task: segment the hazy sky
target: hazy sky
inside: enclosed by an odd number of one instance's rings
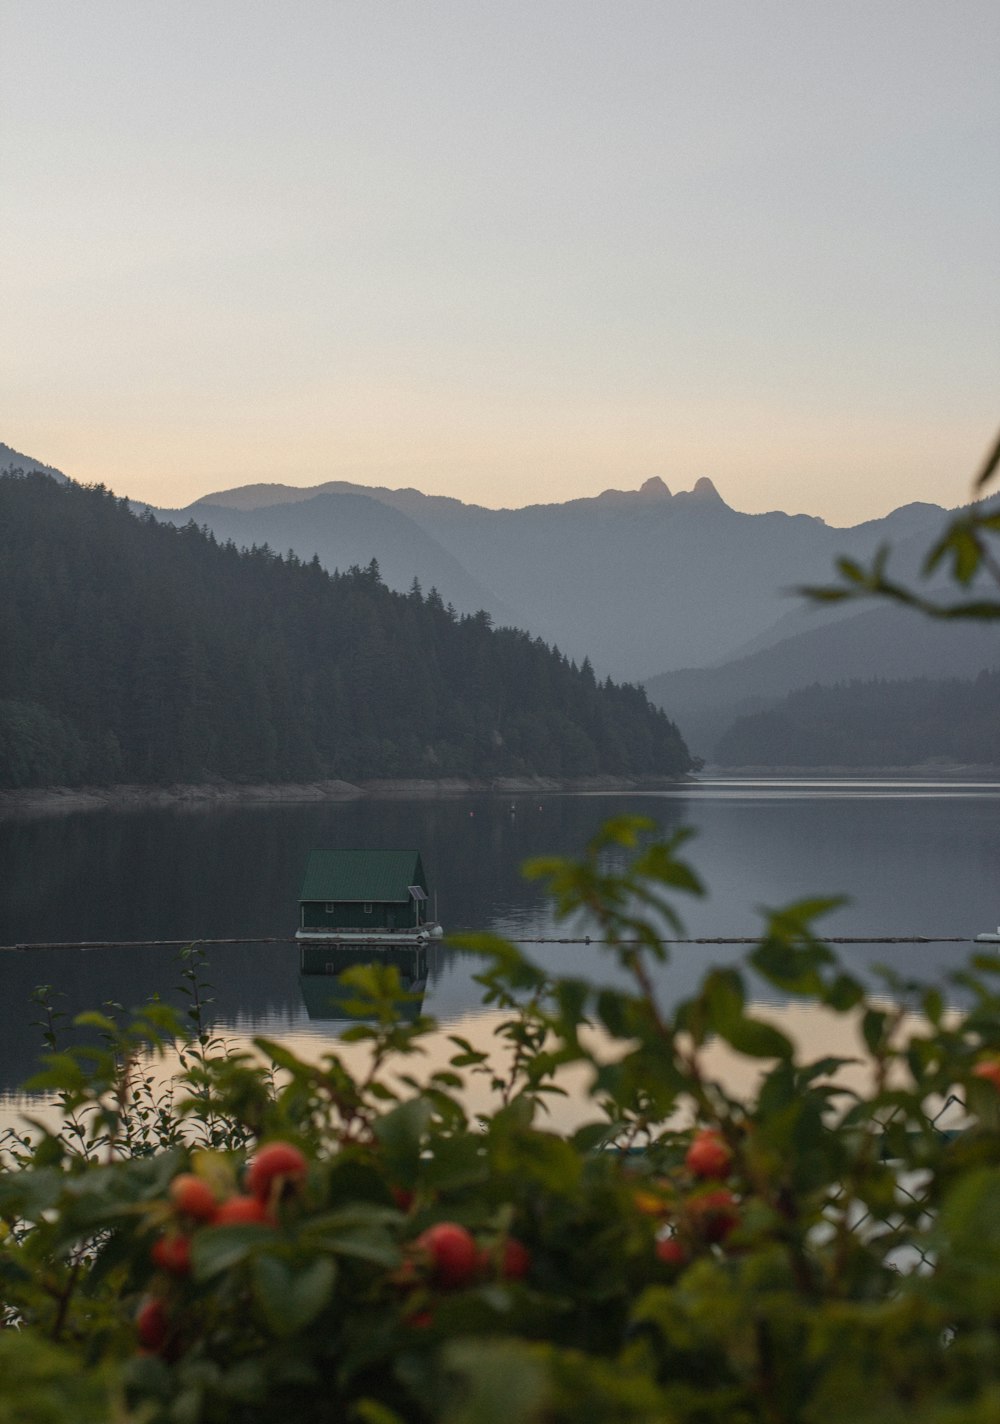
[[[1000,6],[997,0],[198,0],[0,0],[0,439],[73,475],[158,504],[182,505],[211,490],[262,479],[305,485],[336,477],[419,488],[495,505],[563,500],[660,475],[676,490],[707,474],[736,508],[805,510],[847,524],[916,498],[958,504],[1000,418]]]

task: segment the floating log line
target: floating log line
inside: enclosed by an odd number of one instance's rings
[[[33,951],[66,950],[92,951],[105,949],[178,948],[269,944],[288,945],[303,943],[293,937],[267,937],[242,936],[230,938],[214,938],[108,941],[73,941],[20,943],[0,945],[0,952],[20,953]],[[902,935],[898,936],[823,936],[820,942],[831,945],[930,944],[975,944],[975,937]],[[737,946],[761,944],[762,936],[733,937],[659,938],[656,943],[668,945]],[[535,937],[509,937],[514,944],[597,945],[605,943],[600,937],[588,936],[579,938]],[[647,942],[639,939],[624,939],[615,942],[621,945],[640,945]],[[346,945],[330,941],[329,948],[356,948],[351,942]],[[454,933],[478,933],[465,928]],[[369,946],[375,954],[381,946]]]

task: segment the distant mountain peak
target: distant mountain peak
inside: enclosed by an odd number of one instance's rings
[[[692,496],[696,498],[715,501],[719,503],[724,503],[716,487],[710,478],[702,476],[696,482],[691,492]]]
[[[671,492],[661,477],[654,475],[643,482],[638,493],[643,499],[656,499],[671,498]]]

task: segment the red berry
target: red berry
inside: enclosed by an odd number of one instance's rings
[[[719,1133],[711,1129],[706,1129],[695,1135],[686,1153],[685,1164],[695,1176],[708,1179],[723,1179],[729,1175],[732,1163],[732,1155],[728,1146]]]
[[[531,1265],[531,1255],[527,1248],[516,1238],[506,1237],[494,1247],[483,1247],[476,1252],[476,1271],[479,1276],[487,1278],[498,1277],[509,1280],[522,1279],[529,1273]]]
[[[688,1211],[694,1227],[706,1242],[719,1242],[725,1239],[740,1222],[736,1200],[728,1190],[718,1189],[692,1198],[688,1203]]]
[[[504,1240],[500,1266],[500,1274],[505,1279],[522,1279],[527,1275],[531,1265],[531,1256],[527,1248],[518,1240],[512,1237],[508,1237]]]
[[[148,1350],[159,1351],[165,1344],[169,1334],[169,1324],[163,1302],[157,1298],[152,1298],[145,1301],[137,1313],[135,1323],[139,1343]]]
[[[191,1242],[189,1236],[176,1233],[161,1237],[154,1242],[150,1252],[151,1259],[158,1268],[172,1275],[185,1275],[189,1273],[191,1260]]]
[[[674,1236],[657,1240],[655,1247],[656,1256],[660,1262],[669,1266],[676,1267],[685,1263],[687,1259],[687,1253],[679,1240]]]
[[[429,1228],[417,1238],[416,1246],[428,1256],[433,1278],[437,1284],[445,1288],[459,1287],[470,1282],[476,1274],[477,1252],[473,1238],[463,1226],[449,1222],[441,1222]]]
[[[250,1165],[247,1174],[247,1185],[252,1195],[264,1201],[269,1198],[276,1183],[279,1196],[286,1186],[297,1184],[305,1178],[308,1168],[307,1160],[299,1149],[285,1142],[278,1141],[261,1146]]]
[[[1000,1090],[1000,1059],[992,1058],[977,1063],[971,1070],[973,1076],[990,1083],[998,1090]]]
[[[170,1200],[176,1211],[199,1221],[209,1221],[214,1217],[217,1205],[215,1195],[204,1180],[191,1173],[183,1173],[174,1178],[170,1185],[169,1192]]]
[[[414,1200],[414,1194],[411,1190],[397,1186],[390,1187],[391,1194],[396,1205],[402,1213],[409,1212]]]
[[[256,1196],[234,1195],[219,1205],[212,1221],[213,1226],[255,1224],[272,1224],[272,1218],[265,1203]]]

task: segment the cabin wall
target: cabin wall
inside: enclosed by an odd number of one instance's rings
[[[373,902],[370,913],[365,913],[364,904],[359,902],[338,903],[328,912],[325,902],[303,902],[301,909],[301,927],[308,929],[401,929],[413,927],[417,922],[413,903],[385,903]]]

